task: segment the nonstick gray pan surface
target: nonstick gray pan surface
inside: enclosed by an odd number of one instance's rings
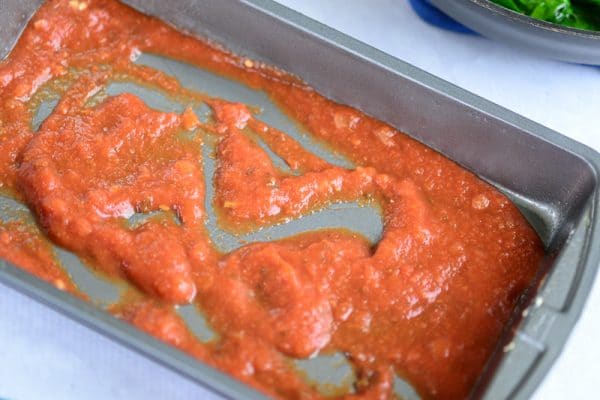
[[[586,300],[600,260],[600,248],[591,244],[597,242],[600,229],[598,214],[600,156],[592,150],[563,136],[313,21],[269,0],[179,0],[168,2],[156,0],[127,0],[129,4],[145,13],[156,16],[184,31],[218,41],[234,51],[269,63],[298,75],[326,96],[358,108],[398,128],[471,170],[509,196],[537,230],[548,252],[541,269],[548,271],[531,303],[522,319],[502,341],[473,395],[491,399],[527,398],[542,379],[560,352]],[[227,397],[234,398],[263,398],[258,393],[227,376],[150,337],[106,313],[103,308],[117,299],[123,288],[90,272],[75,255],[56,247],[56,252],[78,286],[94,301],[87,303],[55,289],[5,262],[0,262],[0,280]],[[265,121],[298,139],[306,148],[336,164],[348,165],[346,160],[328,151],[299,128],[274,106],[264,94],[187,64],[144,53],[137,62],[165,71],[190,89],[262,107]],[[240,238],[219,230],[207,202],[209,232],[217,245],[227,252],[245,242],[270,240],[321,227],[345,227],[362,233],[372,241],[377,241],[381,230],[381,220],[377,210],[344,202],[322,212]],[[8,0],[0,17],[0,58],[6,56],[28,19],[41,2]],[[342,382],[352,373],[340,354],[297,362],[298,368],[306,371],[320,383]],[[112,83],[107,89],[108,95],[132,91],[157,110],[181,111],[181,105],[148,88],[131,83]],[[211,331],[195,307],[180,307],[180,313],[200,338],[210,339]],[[29,218],[27,207],[4,197],[0,203],[0,219]],[[396,390],[407,398],[418,398],[409,384],[397,378]],[[41,105],[32,124],[38,125],[52,109],[52,102]],[[213,169],[209,156],[206,160],[207,200],[212,197],[210,181]],[[200,107],[197,111],[200,115],[208,111]],[[204,151],[211,154],[209,142]]]

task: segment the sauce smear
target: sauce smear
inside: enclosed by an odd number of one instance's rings
[[[394,373],[409,381],[423,398],[466,398],[491,355],[522,294],[531,285],[544,253],[538,236],[508,199],[467,171],[391,127],[352,108],[329,101],[293,76],[228,52],[208,42],[184,35],[113,0],[50,0],[35,15],[8,59],[0,63],[0,180],[4,188],[26,204],[49,239],[86,260],[98,273],[129,281],[138,291],[110,308],[112,314],[275,398],[322,398],[322,394],[295,370],[292,360],[341,351],[353,366],[356,380],[345,398],[392,399]],[[311,134],[355,163],[355,169],[342,168],[317,157],[288,135],[264,123],[252,107],[186,90],[173,77],[133,61],[140,53],[154,53],[187,62],[261,90]],[[374,244],[354,232],[334,228],[308,232],[276,241],[247,244],[227,254],[219,251],[206,229],[206,201],[213,201],[221,228],[239,233],[286,221],[343,201],[369,202],[381,208],[385,227],[380,241]],[[74,286],[46,250],[16,224],[0,226],[0,256],[59,286],[75,291]],[[108,83],[125,78],[151,86],[188,107],[180,114],[154,110],[133,94],[103,95]],[[204,343],[189,329],[174,307],[190,303],[200,308],[217,337]],[[53,85],[62,98],[36,133],[32,127],[36,94]],[[202,150],[208,139],[215,141],[214,199],[205,199]],[[257,137],[282,159],[293,173],[277,168]],[[200,119],[192,110],[201,103],[211,108],[208,120]],[[138,213],[157,213],[138,224],[128,223]]]

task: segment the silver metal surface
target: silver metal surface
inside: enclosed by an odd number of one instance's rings
[[[44,0],[14,1],[0,0],[0,60],[5,58],[16,42],[27,22],[31,16]]]
[[[450,16],[463,24],[485,36],[508,43],[544,57],[582,64],[600,65],[600,32],[576,29],[535,19],[518,13],[495,4],[488,0],[430,0],[430,2]]]
[[[549,271],[537,292],[536,299],[529,307],[514,336],[507,333],[474,394],[493,399],[527,397],[539,383],[560,351],[579,314],[590,289],[600,258],[600,248],[590,244],[599,240],[598,196],[599,192],[597,177],[600,166],[599,155],[586,147],[341,34],[268,0],[180,0],[169,2],[154,0],[127,0],[129,4],[146,13],[157,16],[185,31],[217,40],[238,53],[262,60],[298,75],[326,96],[358,108],[397,127],[476,173],[506,193],[521,209],[542,237],[549,252],[539,274]],[[259,394],[232,379],[153,339],[102,311],[102,307],[117,298],[122,288],[91,273],[70,253],[56,249],[77,284],[90,294],[99,307],[85,303],[55,289],[4,262],[0,263],[0,279],[9,284],[228,397],[241,398],[261,398]],[[144,55],[137,61],[174,75],[188,88],[258,106],[264,110],[258,117],[295,137],[307,148],[330,161],[347,166],[346,161],[303,132],[271,103],[265,95],[186,64],[151,55]],[[377,210],[346,203],[294,221],[290,224],[268,228],[241,239],[253,241],[277,238],[316,227],[349,227],[376,242],[381,232],[381,221]],[[109,95],[127,91],[140,95],[152,108],[181,112],[183,106],[156,91],[130,83],[114,82],[106,88]],[[210,340],[215,334],[194,307],[181,307],[179,312],[202,340]],[[208,225],[212,238],[224,251],[240,246],[240,239],[220,230],[210,211]],[[348,375],[338,376],[345,366],[331,367],[340,357],[336,355],[297,365],[308,370],[326,368],[332,380],[344,380]],[[210,146],[203,147],[208,188],[206,209],[212,210]],[[38,3],[9,0],[6,5],[30,15]],[[23,207],[7,200],[0,204],[0,216],[6,218]],[[0,32],[0,42],[9,49],[20,29]],[[40,106],[33,126],[37,126],[52,111],[52,102]],[[416,396],[405,382],[398,381],[395,387],[409,399]],[[6,14],[0,14],[0,25],[7,22]],[[206,115],[207,109],[198,105],[197,112]]]

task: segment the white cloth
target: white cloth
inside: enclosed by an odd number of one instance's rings
[[[540,59],[483,38],[452,33],[427,25],[414,14],[405,0],[278,0],[284,4],[339,30],[425,70],[599,150],[600,146],[600,69]],[[0,397],[18,400],[41,399],[209,399],[217,398],[198,386],[162,367],[0,284]],[[560,358],[535,394],[535,399],[582,399],[591,397],[596,390],[597,382],[595,371],[600,355],[600,346],[595,338],[600,337],[600,288],[597,281],[584,312]]]

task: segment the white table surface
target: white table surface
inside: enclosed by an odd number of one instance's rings
[[[483,38],[450,33],[425,24],[413,13],[406,0],[279,0],[284,4],[356,38],[590,146],[600,151],[600,69],[540,59]],[[211,399],[212,395],[191,382],[4,286],[0,285],[0,397],[18,400],[39,399]],[[584,399],[592,397],[597,390],[597,363],[600,358],[600,286],[597,281],[582,316],[559,359],[535,394],[534,399]]]

